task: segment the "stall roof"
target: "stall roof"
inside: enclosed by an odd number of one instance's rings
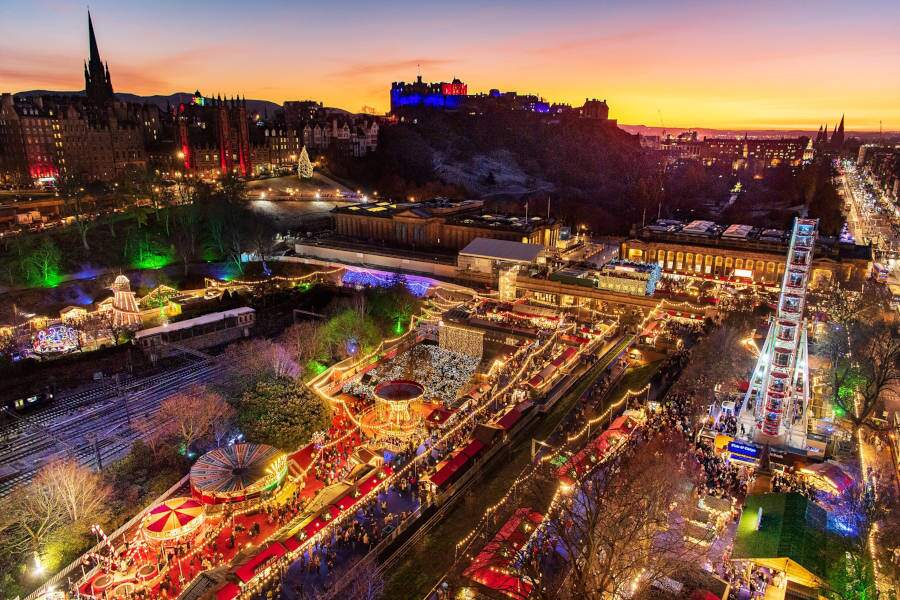
[[[429,478],[432,484],[438,487],[445,483],[458,469],[459,465],[450,460],[445,463],[440,469]]]
[[[240,593],[240,589],[237,584],[231,582],[227,583],[221,588],[216,592],[216,600],[232,600],[238,597]]]
[[[235,573],[242,581],[246,583],[252,580],[257,573],[257,569],[273,559],[283,556],[287,551],[280,542],[274,542],[265,549],[258,553],[246,563],[237,568]]]
[[[513,408],[504,415],[497,423],[500,427],[506,430],[509,430],[518,422],[522,415],[522,413],[515,408]]]

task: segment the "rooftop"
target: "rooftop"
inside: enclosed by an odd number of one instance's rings
[[[518,262],[534,263],[544,249],[541,245],[478,237],[460,251],[460,255],[464,255]]]
[[[240,307],[234,309],[212,313],[189,319],[146,329],[138,331],[134,336],[138,339],[166,332],[175,331],[218,321],[228,318],[233,318],[243,314],[255,312],[253,308],[247,307]]]
[[[420,201],[398,202],[387,200],[375,202],[363,202],[334,208],[332,212],[337,213],[389,218],[399,214],[408,212],[412,216],[417,216],[421,218],[427,218],[435,216],[441,216],[479,209],[483,206],[483,201],[477,200],[454,200],[440,197]]]
[[[645,240],[668,241],[703,246],[743,248],[767,252],[786,253],[790,240],[790,231],[739,224],[722,225],[706,221],[694,221],[687,223],[678,220],[660,219],[633,232],[634,237]],[[830,256],[834,258],[872,260],[872,248],[867,245],[859,245],[832,237],[819,235],[816,242],[817,256]]]
[[[540,227],[555,223],[555,219],[535,216],[529,218],[492,213],[478,213],[485,203],[480,200],[452,200],[445,198],[434,198],[429,200],[402,202],[387,200],[357,203],[332,209],[332,213],[391,219],[395,217],[419,219],[443,218],[447,224],[529,233]]]

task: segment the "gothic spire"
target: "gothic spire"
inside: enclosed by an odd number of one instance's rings
[[[88,11],[89,39],[89,59],[91,63],[95,62],[100,63],[100,56],[92,22],[90,11]]]

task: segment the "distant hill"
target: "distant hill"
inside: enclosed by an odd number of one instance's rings
[[[167,104],[174,106],[181,102],[188,102],[194,94],[189,92],[181,92],[168,95],[158,95],[144,96],[128,93],[116,93],[115,95],[118,99],[126,102],[149,103],[157,105],[162,109],[166,108]],[[265,114],[268,110],[270,114],[282,107],[278,104],[267,100],[246,99],[248,110]],[[17,96],[54,95],[76,96],[84,95],[84,91],[62,91],[40,90],[31,90],[16,93]]]

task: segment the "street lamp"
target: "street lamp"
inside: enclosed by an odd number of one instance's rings
[[[34,576],[40,576],[45,571],[44,567],[40,559],[40,557],[37,551],[34,551]]]

